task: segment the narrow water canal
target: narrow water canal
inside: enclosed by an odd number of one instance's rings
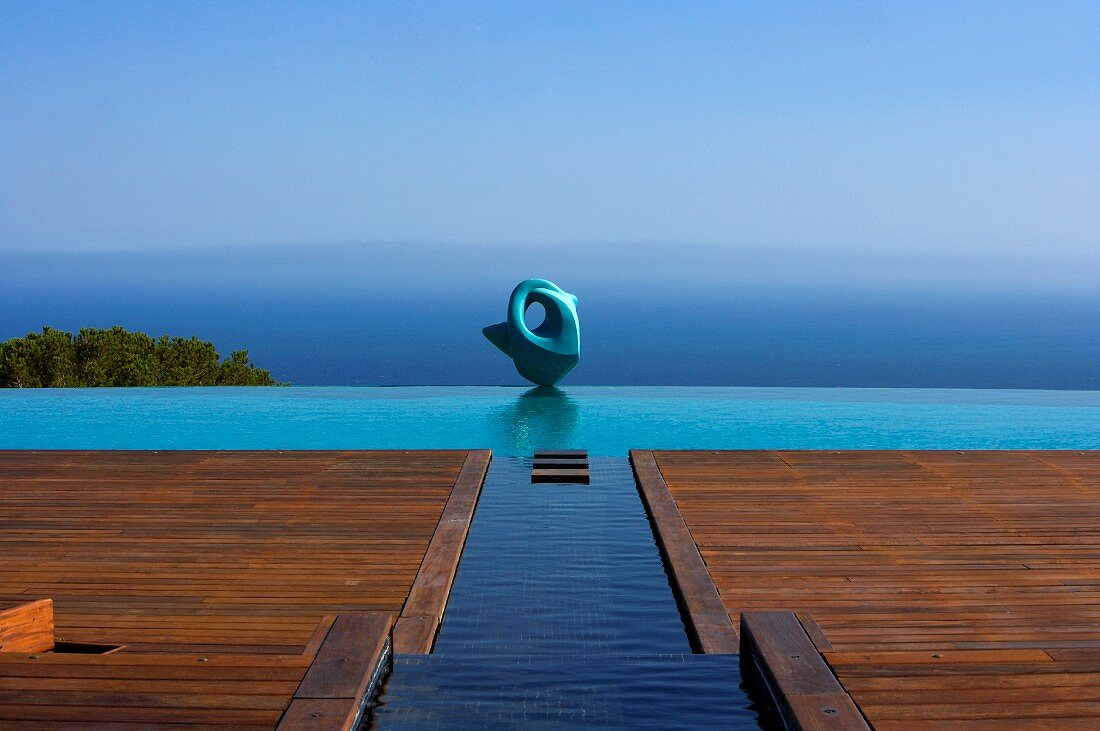
[[[372,714],[375,729],[622,728],[692,728],[759,729],[764,721],[741,685],[738,656],[693,654],[627,459],[591,459],[591,484],[531,484],[529,459],[494,458],[486,479],[433,655],[396,655],[392,673]]]

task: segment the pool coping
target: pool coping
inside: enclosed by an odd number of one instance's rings
[[[702,556],[680,512],[651,450],[631,450],[629,455],[639,493],[653,527],[658,546],[669,573],[670,579],[693,650],[704,654],[738,654],[740,645],[738,634],[731,618],[715,586]]]
[[[756,611],[741,613],[741,665],[743,675],[752,674],[768,692],[787,729],[829,731],[871,731],[859,708],[831,670],[801,618],[791,611]]]
[[[441,623],[492,457],[491,450],[470,450],[467,455],[425,554],[411,589],[393,629],[393,651],[397,654],[425,654],[431,652]]]

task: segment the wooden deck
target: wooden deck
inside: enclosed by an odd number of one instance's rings
[[[728,612],[736,622],[742,612],[795,611],[808,636],[875,729],[1100,729],[1100,452],[749,452],[634,452],[635,468],[651,459],[657,469],[648,477],[650,490],[667,489],[691,535]],[[661,534],[674,535],[677,527],[667,514],[656,523]]]
[[[311,709],[343,696],[362,679],[322,674],[332,653],[364,664],[381,652],[378,642],[360,652],[346,644],[360,624],[387,635],[391,623],[407,620],[405,651],[429,651],[442,612],[489,459],[488,452],[0,452],[0,610],[16,608],[38,599],[52,599],[56,651],[27,649],[36,632],[14,631],[11,647],[0,647],[0,729],[117,722],[119,728],[148,728],[163,724],[275,728],[295,696]],[[115,649],[108,654],[75,654],[66,650]],[[417,606],[407,617],[403,611],[412,593]],[[315,718],[302,727],[322,727]]]

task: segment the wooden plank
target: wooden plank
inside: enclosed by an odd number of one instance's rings
[[[548,470],[581,470],[588,471],[590,467],[589,463],[585,460],[561,459],[557,460],[551,459],[542,459],[533,461],[532,470],[550,469]]]
[[[45,652],[53,649],[55,643],[54,632],[53,601],[49,599],[41,599],[0,610],[0,652],[31,653]]]
[[[587,458],[588,454],[587,450],[538,450],[534,452],[534,459],[551,458]]]
[[[394,627],[393,634],[393,644],[395,648],[414,649],[420,651],[413,654],[423,654],[430,651],[433,647],[438,633],[441,621],[432,616],[408,616],[399,618]]]
[[[294,698],[279,721],[277,729],[298,729],[323,731],[352,728],[359,711],[349,699],[330,699]]]
[[[808,636],[813,643],[818,652],[830,651],[834,649],[827,636],[810,614],[804,612],[800,612],[795,615]]]
[[[755,612],[741,614],[741,656],[743,669],[758,676],[768,688],[788,728],[794,731],[826,730],[867,731],[869,727],[855,704],[838,682],[798,620],[792,612]]]
[[[651,452],[634,450],[629,453],[637,484],[648,514],[656,530],[657,541],[672,577],[677,598],[684,608],[685,620],[695,650],[705,653],[731,654],[738,652],[738,637],[732,621],[707,570],[706,565],[686,525]]]
[[[857,652],[851,651],[825,653],[832,667],[840,669],[855,666],[905,665],[910,666],[933,665],[974,665],[1034,663],[1046,664],[1055,662],[1049,653],[1039,649],[1027,649],[1023,650],[961,650],[921,651],[897,651]]]
[[[360,699],[373,675],[389,651],[392,615],[385,613],[350,613],[340,615],[315,657],[296,692],[295,697],[323,698],[342,697]]]
[[[586,469],[534,469],[531,473],[531,483],[570,483],[589,484],[590,480],[590,472]]]
[[[55,723],[80,723],[85,728],[95,728],[101,723],[131,722],[138,728],[144,728],[158,724],[181,724],[199,728],[223,726],[238,728],[256,726],[272,729],[280,716],[280,711],[271,709],[187,708],[164,705],[152,705],[141,707],[98,705],[43,704],[5,704],[0,704],[0,721],[9,722],[19,721],[25,723],[24,728],[50,728]]]
[[[307,642],[303,650],[303,655],[315,656],[331,629],[338,615],[331,615],[326,615],[318,622],[317,626]]]
[[[430,653],[436,629],[442,620],[446,605],[491,458],[491,451],[470,451],[467,456],[433,536],[397,623],[394,634],[394,653]],[[415,632],[408,625],[416,625]]]
[[[286,713],[277,728],[283,731],[305,730],[310,729],[347,731],[354,728],[383,673],[391,648],[390,632],[394,618],[389,613],[351,613],[338,615],[295,693]],[[318,716],[317,708],[325,710]],[[319,706],[311,701],[323,701]]]

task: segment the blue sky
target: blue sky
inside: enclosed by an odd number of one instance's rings
[[[440,244],[458,253],[495,245],[529,253],[533,263],[551,246],[645,248],[649,261],[688,245],[788,260],[795,269],[840,253],[843,263],[871,256],[882,270],[910,266],[957,277],[959,267],[1004,273],[1005,280],[1026,288],[1029,277],[1090,287],[1100,280],[1100,3],[931,2],[911,3],[567,3],[172,3],[2,2],[0,51],[0,251],[136,249],[179,252],[244,246],[341,247],[367,259],[381,243]]]

